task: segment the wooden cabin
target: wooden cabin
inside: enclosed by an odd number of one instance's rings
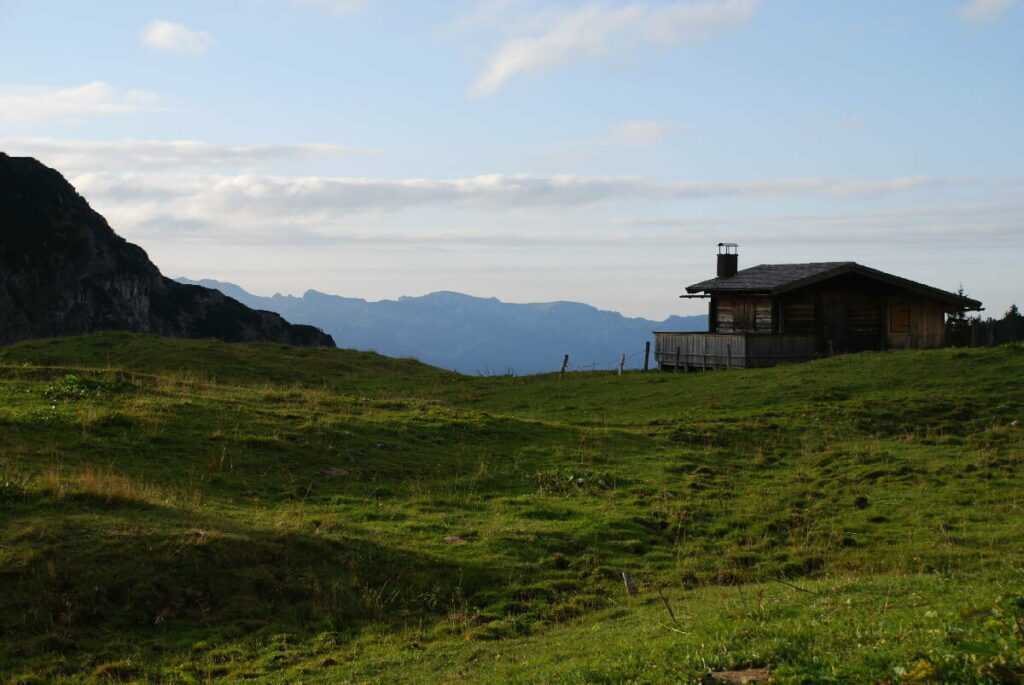
[[[945,314],[981,309],[981,302],[851,262],[761,265],[739,271],[736,244],[722,243],[719,248],[717,277],[687,287],[686,297],[708,297],[709,333],[656,332],[656,358],[662,369],[726,368],[773,365],[785,361],[805,361],[818,356],[870,350],[941,347],[944,343]]]

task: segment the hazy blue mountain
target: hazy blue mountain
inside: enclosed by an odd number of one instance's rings
[[[627,368],[642,368],[645,341],[653,340],[653,330],[702,331],[706,328],[706,316],[670,317],[663,321],[627,317],[577,302],[522,304],[504,303],[495,298],[480,298],[454,292],[437,292],[422,296],[370,302],[362,299],[337,296],[309,290],[301,297],[278,295],[269,298],[253,295],[234,284],[210,280],[193,281],[179,277],[179,282],[214,288],[251,307],[279,313],[291,322],[314,325],[331,334],[339,347],[372,350],[393,357],[413,357],[432,365],[471,374],[534,373],[558,370],[563,354],[570,354],[570,368],[614,368],[621,353],[627,354]]]

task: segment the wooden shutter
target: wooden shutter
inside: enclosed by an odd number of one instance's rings
[[[906,333],[910,332],[911,326],[911,313],[909,304],[897,303],[893,303],[890,307],[890,332],[899,333]]]

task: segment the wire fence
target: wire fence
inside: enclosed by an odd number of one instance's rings
[[[592,361],[589,363],[573,363],[571,355],[569,363],[565,368],[565,372],[580,371],[613,370],[618,369],[622,355],[620,354],[608,361]],[[625,368],[629,368],[634,360],[641,360],[635,364],[635,368],[642,368],[642,359],[648,354],[644,351],[626,355],[625,360]]]
[[[569,358],[563,369],[561,365],[556,364],[552,370],[561,373],[597,371],[617,371],[621,362],[624,370],[644,370],[645,357],[650,364],[652,356],[652,350],[649,349],[628,354],[622,353],[606,361],[594,360],[586,363],[574,362],[571,355],[563,355],[563,359]],[[475,375],[488,377],[493,376],[516,376],[520,375],[514,367],[508,366],[500,370],[485,366],[475,371]],[[544,371],[534,371],[529,373],[544,373]],[[656,362],[651,368],[657,368]]]

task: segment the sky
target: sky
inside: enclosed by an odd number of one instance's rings
[[[0,151],[33,156],[60,171],[120,235],[142,246],[166,275],[231,281],[256,294],[321,292],[375,300],[447,290],[517,302],[572,300],[651,319],[704,312],[704,302],[677,298],[686,286],[714,275],[717,242],[739,242],[740,268],[765,263],[852,261],[983,300],[987,314],[1001,316],[1011,303],[1024,304],[1024,0],[615,0],[544,2],[533,0],[103,0],[0,0]]]

